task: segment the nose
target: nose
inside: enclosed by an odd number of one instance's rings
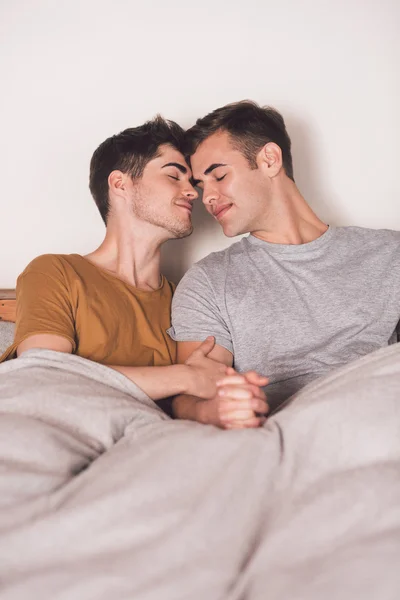
[[[207,186],[205,185],[204,187],[202,200],[204,205],[209,206],[216,202],[219,196],[219,194],[217,190],[211,186]]]
[[[198,193],[196,189],[195,189],[189,182],[183,191],[183,195],[188,199],[192,201],[196,200],[197,199],[199,194]]]

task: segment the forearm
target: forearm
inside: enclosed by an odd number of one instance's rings
[[[188,367],[184,365],[177,365],[154,367],[137,367],[108,365],[108,366],[124,375],[144,391],[148,396],[154,400],[158,400],[166,397],[184,393],[188,387]]]

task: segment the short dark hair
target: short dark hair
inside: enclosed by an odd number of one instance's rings
[[[286,129],[284,119],[278,111],[271,107],[261,107],[256,103],[249,100],[245,100],[224,106],[215,110],[204,117],[197,120],[195,125],[188,130],[185,135],[185,152],[189,156],[195,153],[199,145],[210,136],[220,131],[227,131],[235,148],[242,152],[252,169],[257,169],[256,155],[261,148],[269,142],[274,142],[280,147],[282,152],[283,166],[288,177],[294,181],[292,157],[291,152],[291,141]]]
[[[124,173],[129,173],[133,180],[141,177],[148,162],[159,155],[160,146],[168,144],[184,154],[184,130],[176,123],[165,119],[158,114],[155,118],[138,127],[127,129],[105,140],[95,151],[91,159],[90,166],[89,188],[105,224],[106,224],[109,212],[109,194],[108,177],[112,171],[119,170]]]

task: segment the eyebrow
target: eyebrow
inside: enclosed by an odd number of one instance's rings
[[[226,166],[226,164],[220,163],[214,163],[208,167],[204,172],[204,175],[208,175],[209,174],[214,170],[219,167],[224,166]]]
[[[223,167],[227,165],[224,163],[214,163],[208,167],[204,172],[204,175],[207,175],[217,168],[222,166]],[[192,185],[196,186],[197,185],[198,185],[203,182],[202,181],[201,179],[193,179],[193,181]]]
[[[187,172],[187,168],[181,164],[180,163],[172,162],[171,162],[164,164],[162,168],[171,167],[176,167],[181,173],[186,174]]]

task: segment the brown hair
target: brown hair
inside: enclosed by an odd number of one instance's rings
[[[294,181],[292,157],[291,152],[291,141],[286,129],[285,123],[281,114],[273,108],[260,106],[254,102],[246,100],[227,105],[217,109],[202,118],[197,120],[195,125],[188,130],[185,135],[185,153],[189,156],[195,153],[200,144],[211,135],[220,131],[225,131],[229,133],[232,143],[246,158],[252,170],[257,168],[256,155],[263,146],[269,142],[274,142],[281,148],[282,154],[283,166],[288,177]]]
[[[90,164],[89,188],[105,224],[106,224],[109,211],[109,201],[108,176],[115,169],[131,175],[132,179],[137,179],[141,177],[148,162],[158,155],[160,146],[166,144],[170,145],[179,151],[184,153],[184,130],[175,122],[166,120],[158,114],[154,119],[134,128],[129,128],[105,140],[94,152]]]

